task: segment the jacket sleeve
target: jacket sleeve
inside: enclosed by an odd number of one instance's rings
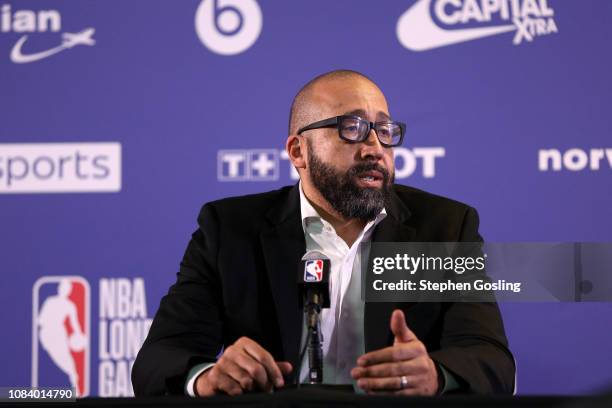
[[[500,312],[497,303],[493,302],[481,303],[464,303],[444,303],[445,312],[439,350],[430,352],[430,357],[435,361],[441,364],[464,383],[463,391],[478,393],[513,393],[515,385],[515,364],[514,359],[509,349]],[[482,242],[482,238],[478,232],[479,219],[475,209],[470,208],[466,211],[459,239],[460,242]]]
[[[147,337],[135,361],[132,372],[132,379],[135,395],[183,394],[187,374],[194,365],[206,362],[214,362],[222,347],[222,314],[221,283],[216,267],[218,250],[219,224],[214,208],[205,204],[198,219],[200,227],[193,234],[181,263],[176,282],[162,299]]]

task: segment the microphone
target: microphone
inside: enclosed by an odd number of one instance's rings
[[[329,290],[329,277],[331,266],[330,259],[322,252],[315,250],[310,250],[302,257],[298,274],[298,284],[302,294],[300,306],[306,306],[312,302],[318,309],[330,307]]]
[[[310,384],[321,384],[323,381],[323,355],[322,348],[323,336],[321,330],[321,308],[330,308],[329,283],[329,276],[331,268],[331,263],[329,258],[323,253],[319,251],[313,250],[307,252],[302,258],[298,272],[298,277],[297,282],[302,295],[300,299],[301,303],[306,313],[306,322],[308,332],[305,346],[308,348],[309,371],[308,378]],[[302,359],[300,355],[300,364]]]

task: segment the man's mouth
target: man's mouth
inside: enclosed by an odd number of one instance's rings
[[[382,187],[384,179],[383,175],[381,172],[374,170],[364,172],[357,174],[358,183],[363,187]]]

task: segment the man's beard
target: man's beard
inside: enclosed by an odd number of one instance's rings
[[[308,163],[312,182],[322,195],[339,214],[348,219],[356,218],[367,222],[373,220],[388,203],[394,178],[384,167],[372,162],[358,163],[350,168],[344,173],[325,163],[315,154],[315,153],[308,142]],[[357,185],[355,180],[360,173],[375,170],[382,174],[383,179],[382,188],[364,188]]]

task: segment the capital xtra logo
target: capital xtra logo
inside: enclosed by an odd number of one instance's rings
[[[514,32],[513,45],[534,41],[537,37],[559,32],[554,17],[554,11],[548,4],[548,0],[417,0],[414,5],[401,15],[398,20],[396,29],[398,40],[403,46],[412,51],[424,51],[501,34]]]
[[[11,61],[16,64],[30,63],[42,60],[79,45],[94,46],[96,41],[92,38],[96,30],[90,27],[76,33],[61,32],[61,42],[56,46],[44,49],[37,49],[30,39],[30,34],[35,33],[60,32],[62,28],[62,18],[59,10],[29,10],[23,9],[13,10],[10,4],[3,4],[0,8],[0,33],[25,33],[16,42],[12,48],[9,55]]]

